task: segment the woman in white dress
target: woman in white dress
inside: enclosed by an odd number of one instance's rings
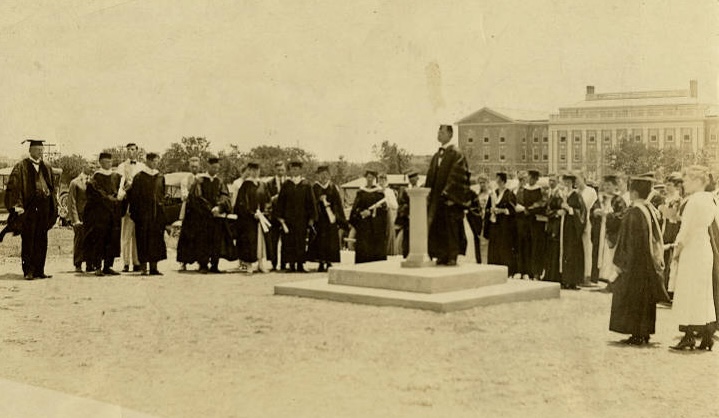
[[[671,348],[681,350],[695,348],[695,331],[702,335],[701,349],[711,351],[716,323],[716,310],[713,283],[714,252],[710,236],[710,228],[716,228],[717,207],[713,194],[704,190],[709,182],[709,172],[706,167],[694,166],[688,169],[684,178],[684,184],[688,198],[682,215],[681,226],[677,236],[674,257],[678,258],[677,262],[676,283],[672,310],[685,334],[679,343]]]

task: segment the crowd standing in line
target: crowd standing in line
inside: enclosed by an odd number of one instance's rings
[[[428,189],[428,253],[438,266],[456,266],[460,254],[482,263],[481,249],[486,241],[487,263],[506,266],[511,279],[558,281],[563,289],[574,290],[607,282],[605,291],[613,293],[610,330],[630,335],[625,344],[646,345],[654,331],[657,303],[672,303],[685,335],[673,349],[696,349],[711,350],[719,305],[719,202],[708,168],[694,165],[683,174],[674,172],[660,185],[651,173],[629,178],[620,174],[605,176],[600,186],[589,183],[580,171],[548,176],[545,184],[540,184],[541,173],[531,170],[517,174],[518,187],[509,189],[507,172],[497,172],[493,182],[481,175],[473,181],[465,157],[453,142],[453,127],[443,124],[436,133],[440,149],[432,156],[424,185]],[[219,158],[208,158],[206,172],[200,172],[201,160],[193,156],[189,161],[190,172],[180,183],[182,202],[177,257],[182,272],[196,262],[200,273],[220,273],[218,260],[238,261],[242,272],[268,271],[307,272],[306,262],[316,262],[321,273],[340,261],[343,235],[354,243],[355,263],[379,261],[396,254],[408,256],[410,205],[407,190],[420,186],[418,172],[407,172],[408,185],[395,191],[388,186],[386,174],[369,169],[346,217],[339,187],[331,181],[329,166],[319,166],[314,184],[304,177],[302,161],[276,162],[272,179],[262,182],[258,163],[249,162],[229,188],[219,176]],[[158,169],[159,155],[150,152],[140,162],[136,143],[127,144],[128,158],[113,170],[111,153],[103,153],[71,182],[69,193],[69,218],[75,234],[73,264],[77,272],[92,272],[98,276],[121,274],[114,269],[115,258],[121,258],[122,271],[161,276],[157,263],[167,258],[164,234],[170,222],[165,215],[165,179]],[[43,160],[43,140],[29,140],[29,156],[16,164],[8,181],[5,203],[11,214],[1,236],[10,231],[22,236],[22,267],[25,280],[51,278],[45,271],[47,232],[57,220],[57,203],[52,169]]]

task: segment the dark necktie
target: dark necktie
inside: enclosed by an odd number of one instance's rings
[[[440,147],[438,151],[438,155],[437,164],[438,167],[441,163],[443,156],[445,152],[445,148],[441,147]]]
[[[130,161],[131,166],[132,165],[134,165],[138,162],[134,161]]]

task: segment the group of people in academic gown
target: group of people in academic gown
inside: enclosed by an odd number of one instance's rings
[[[29,156],[23,159],[14,166],[7,182],[4,206],[10,211],[6,226],[1,235],[10,232],[21,235],[21,256],[23,273],[25,280],[44,279],[52,276],[45,272],[48,238],[48,230],[52,228],[58,219],[57,203],[54,179],[52,169],[43,159],[44,145],[44,140],[26,140],[29,144]]]
[[[120,256],[121,200],[120,185],[123,177],[112,169],[112,154],[102,152],[99,156],[99,168],[92,174],[87,183],[86,192],[87,200],[84,211],[84,224],[83,253],[87,271],[94,271],[97,276],[118,274],[113,268],[114,259]]]
[[[192,184],[189,188],[182,225],[178,242],[177,261],[184,265],[198,263],[200,273],[220,273],[219,262],[220,258],[232,261],[239,259],[230,225],[226,220],[228,214],[232,213],[233,209],[228,188],[224,181],[218,176],[219,170],[219,158],[212,157],[207,160],[208,166],[207,172],[196,175]]]

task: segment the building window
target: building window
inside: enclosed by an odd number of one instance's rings
[[[522,139],[522,143],[526,143],[526,139],[524,136]]]
[[[573,161],[578,162],[580,161],[580,154],[576,152],[574,152],[573,155]]]
[[[651,142],[657,142],[657,137],[656,135],[652,135],[650,138]]]
[[[505,141],[505,137],[500,137],[500,143],[504,143]]]
[[[581,138],[577,136],[574,137],[574,142],[577,143],[581,141]]]
[[[604,137],[604,142],[607,143],[611,142],[611,137],[607,136]]]
[[[566,159],[566,155],[565,154],[561,154],[560,156],[560,160],[563,161],[567,160]]]
[[[546,137],[543,137],[543,142],[546,143],[548,142],[548,137],[544,136]]]
[[[503,154],[499,156],[500,161],[504,161],[505,159],[505,154],[504,156]]]
[[[484,154],[484,158],[485,162],[487,160],[489,160],[489,156],[488,154]]]
[[[691,142],[691,136],[687,134],[686,133],[683,137],[684,142]]]
[[[538,143],[538,138],[536,137],[534,137],[533,140],[534,143]]]
[[[468,137],[468,142],[471,143],[473,142],[473,138],[471,136],[469,139]]]
[[[564,143],[565,141],[566,143],[566,138],[567,137],[564,136],[560,137],[560,142]]]
[[[673,135],[669,134],[671,135],[667,135],[666,137],[666,141],[669,142],[673,142]]]
[[[543,160],[546,161],[548,160],[548,156],[547,154],[543,154]]]
[[[595,137],[594,136],[590,136],[589,138],[589,142],[592,143],[596,142],[595,141]]]
[[[533,160],[536,161],[540,160],[539,159],[539,155],[535,153],[533,156]]]
[[[484,143],[489,143],[489,139],[488,137],[484,137]]]

